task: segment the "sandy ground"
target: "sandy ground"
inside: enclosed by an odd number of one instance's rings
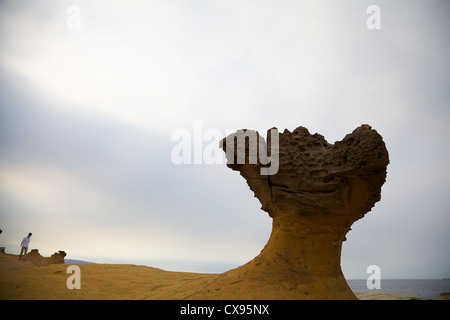
[[[81,272],[80,278],[81,289],[68,289],[67,280],[72,274],[67,272],[68,264],[55,264],[47,266],[38,266],[30,261],[20,261],[17,255],[0,253],[0,299],[96,299],[190,299],[190,296],[195,296],[195,299],[209,299],[212,295],[215,300],[218,296],[218,292],[208,292],[207,287],[220,276],[216,274],[207,274],[165,271],[160,269],[145,266],[110,264],[97,264],[79,265]],[[355,294],[360,300],[400,300],[421,299],[416,297],[386,292],[367,292]],[[230,299],[228,290],[224,290],[223,299]]]

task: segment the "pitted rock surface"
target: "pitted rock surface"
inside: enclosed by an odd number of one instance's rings
[[[381,188],[386,178],[386,169],[389,162],[388,152],[381,136],[368,125],[362,125],[346,136],[342,141],[330,145],[320,133],[311,135],[305,127],[299,127],[291,132],[287,130],[278,134],[279,144],[278,150],[271,145],[272,138],[268,130],[266,147],[269,153],[278,152],[279,164],[278,172],[272,175],[261,175],[260,168],[269,166],[258,158],[258,163],[249,163],[249,142],[245,144],[246,163],[237,163],[236,158],[232,159],[227,155],[227,166],[239,172],[246,180],[250,188],[261,203],[263,208],[273,219],[273,226],[270,238],[265,247],[257,257],[245,265],[222,274],[211,287],[217,290],[230,290],[231,298],[242,299],[273,299],[274,295],[282,299],[357,299],[348,286],[342,273],[340,263],[342,243],[353,222],[363,217],[381,199]],[[226,153],[227,142],[235,137],[255,133],[244,130],[239,130],[222,141],[222,147]],[[238,150],[237,143],[233,143],[235,158]],[[258,139],[265,139],[257,134]]]

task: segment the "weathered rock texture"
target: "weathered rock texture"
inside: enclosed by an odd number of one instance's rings
[[[292,132],[286,130],[279,134],[279,171],[273,175],[260,175],[261,163],[252,164],[248,163],[238,164],[227,156],[228,166],[242,175],[255,195],[260,200],[262,207],[273,219],[273,229],[269,240],[265,247],[257,257],[243,266],[220,275],[210,289],[212,299],[215,291],[230,290],[230,298],[243,299],[272,299],[276,297],[282,299],[357,299],[346,282],[342,273],[340,263],[342,243],[353,222],[363,217],[380,199],[381,187],[386,179],[386,168],[389,162],[387,150],[381,136],[368,125],[362,125],[346,136],[342,141],[330,144],[319,134],[311,135],[305,127],[299,127]],[[245,130],[239,130],[230,137],[248,134]],[[271,138],[268,131],[268,150],[273,153],[270,142]],[[227,140],[223,139],[222,146],[226,152]]]
[[[63,264],[64,262],[64,258],[67,254],[63,251],[59,251],[58,253],[54,253],[51,257],[44,257],[39,253],[38,249],[33,249],[26,255],[26,259],[34,263],[35,265],[40,266],[44,266],[52,264]]]

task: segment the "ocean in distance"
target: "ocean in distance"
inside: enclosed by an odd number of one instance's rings
[[[450,292],[450,279],[384,279],[386,280],[381,279],[380,284],[381,289],[368,289],[366,283],[366,279],[361,280],[347,280],[347,283],[354,292],[364,292],[383,291],[415,296],[423,298],[435,298],[440,295],[441,292]]]

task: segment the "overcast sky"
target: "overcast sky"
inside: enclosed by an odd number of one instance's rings
[[[182,128],[193,134],[195,124],[224,133],[241,128],[292,130],[301,125],[335,143],[361,124],[368,123],[382,135],[389,151],[390,162],[381,200],[363,219],[354,224],[343,245],[342,266],[346,278],[367,278],[367,266],[380,265],[382,278],[438,278],[450,276],[450,168],[450,105],[450,1],[229,1],[193,1],[41,0],[19,1],[0,1],[0,227],[3,231],[0,241],[8,253],[18,254],[20,241],[29,232],[33,233],[30,246],[47,256],[64,249],[70,258],[99,262],[143,264],[168,270],[206,272],[222,272],[253,259],[265,245],[271,232],[271,221],[240,175],[221,164],[174,164],[171,153],[177,142],[170,139],[173,132]],[[380,8],[380,30],[367,28],[368,6],[374,4]],[[203,141],[202,149],[212,142]]]

